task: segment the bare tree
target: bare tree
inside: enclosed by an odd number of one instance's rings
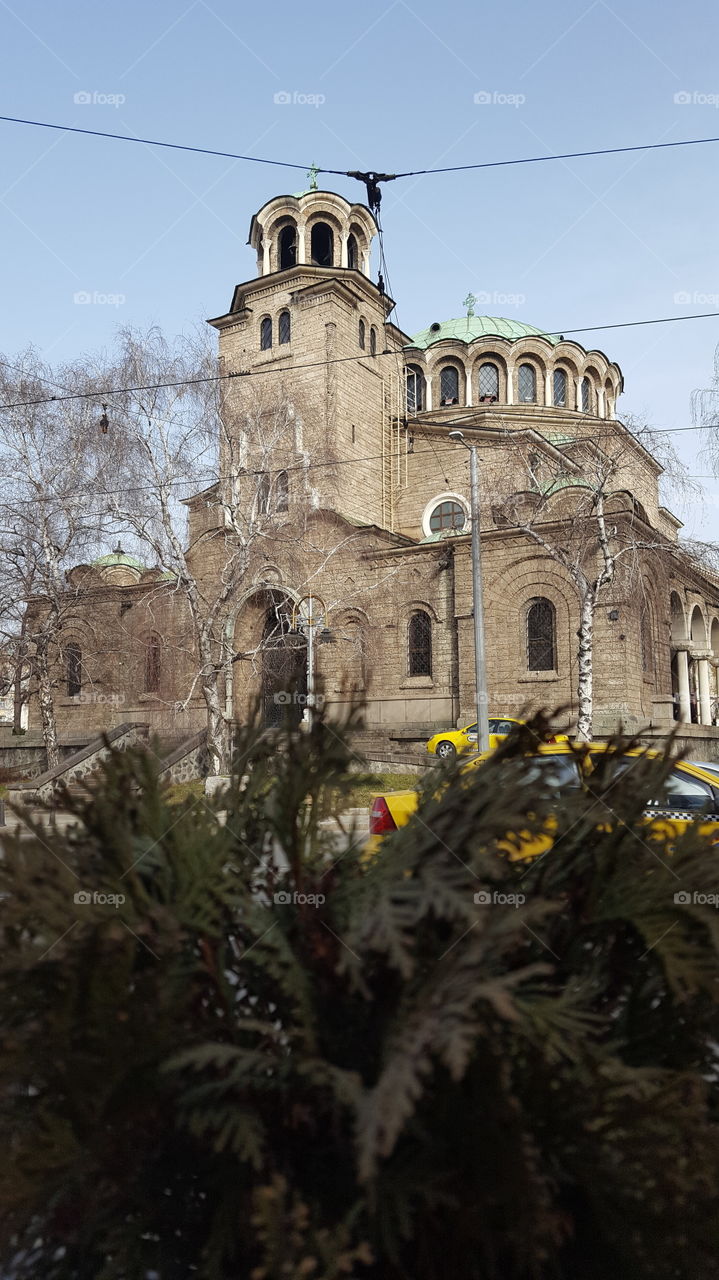
[[[109,508],[115,520],[134,535],[172,580],[168,588],[186,610],[196,657],[181,701],[186,707],[199,693],[207,710],[207,738],[212,773],[221,773],[227,764],[229,710],[222,696],[222,682],[233,661],[223,633],[227,607],[253,573],[266,546],[295,548],[306,532],[308,515],[322,504],[320,488],[331,483],[333,450],[314,433],[311,464],[302,439],[302,416],[297,392],[278,375],[271,379],[218,378],[218,364],[203,337],[182,339],[171,346],[156,329],[142,334],[127,329],[120,334],[120,354],[112,369],[104,371],[115,386],[136,388],[113,398],[109,446],[119,466]]]
[[[634,477],[641,473],[641,458],[635,446],[647,451],[651,432],[640,426],[628,431],[619,423],[608,423],[602,435],[583,434],[555,445],[534,431],[508,431],[492,471],[492,487],[496,496],[493,511],[495,522],[523,534],[564,570],[577,591],[579,614],[577,634],[577,739],[588,741],[593,737],[594,690],[594,631],[597,606],[622,567],[625,582],[638,581],[644,553],[658,553],[674,556],[677,549],[666,535],[652,529],[647,514],[632,492]],[[681,467],[673,467],[677,483],[682,483]]]
[[[83,371],[75,366],[52,370],[30,349],[13,365],[0,363],[0,466],[0,638],[19,687],[27,680],[37,693],[48,766],[60,763],[55,705],[61,630],[76,606],[79,587],[72,588],[66,576],[71,567],[96,552],[108,523],[97,496],[106,484],[105,464],[99,444],[101,405],[91,397],[36,404],[54,395],[87,390]]]

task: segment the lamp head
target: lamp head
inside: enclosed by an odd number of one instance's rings
[[[448,438],[453,441],[461,443],[465,443],[465,439],[464,434],[461,430],[455,429],[448,432]]]

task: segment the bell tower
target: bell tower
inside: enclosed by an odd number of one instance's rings
[[[369,278],[372,242],[377,232],[377,227],[373,216],[365,206],[350,203],[337,194],[311,187],[306,191],[297,195],[277,197],[270,201],[253,217],[250,228],[249,243],[257,254],[257,275],[263,277],[298,266],[310,266],[357,271]]]
[[[291,480],[290,511],[293,501],[333,510],[359,523],[392,526],[388,513],[389,483],[376,459],[394,457],[403,379],[402,349],[409,339],[388,320],[395,304],[371,277],[372,243],[379,230],[370,209],[332,192],[318,190],[312,170],[310,188],[298,194],[274,196],[252,217],[248,242],[255,255],[257,276],[235,287],[229,312],[208,322],[218,330],[221,369],[234,377],[226,383],[227,430],[239,439],[250,417],[257,421],[259,404],[274,401],[273,414],[292,423],[283,445],[264,446],[261,457],[248,437],[241,465],[255,471],[286,469]]]

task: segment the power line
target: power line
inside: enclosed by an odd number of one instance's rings
[[[103,396],[119,395],[141,391],[164,389],[203,384],[238,378],[255,377],[278,373],[292,374],[297,371],[330,365],[391,356],[395,358],[412,349],[410,342],[405,347],[376,353],[373,357],[364,351],[350,357],[341,357],[286,366],[282,369],[270,368],[260,368],[174,381],[117,388],[110,388],[14,402],[0,405],[0,411],[78,399],[90,399],[101,400]],[[719,312],[715,312],[666,317],[565,329],[532,335],[539,337],[545,336],[562,337],[572,333],[596,332],[600,331],[697,320],[708,318],[719,318]],[[41,377],[39,381],[51,381]],[[16,368],[8,362],[0,361]],[[485,335],[497,337],[502,335]]]
[[[308,171],[311,166],[271,159],[243,155],[212,149],[120,134],[54,123],[0,115],[0,121],[97,137],[138,143],[146,145],[233,159],[241,161]],[[342,171],[330,170],[318,170],[319,172],[342,173]]]
[[[719,142],[719,138],[711,137],[618,147],[587,150],[571,153],[553,154],[515,159],[495,161],[403,172],[390,176],[400,178],[476,170],[481,169],[538,163],[560,160],[665,149]]]
[[[362,173],[334,168],[316,167],[316,173],[355,178],[365,183],[372,176],[376,182],[394,180],[415,176],[423,176],[549,162],[554,161],[712,144],[719,142],[719,137],[708,137],[578,151],[482,162],[385,174]],[[216,149],[84,128],[56,123],[1,115],[0,121],[88,136],[124,141],[235,160],[297,170],[309,171],[313,166],[299,163],[233,153]]]

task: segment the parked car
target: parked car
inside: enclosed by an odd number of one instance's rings
[[[426,750],[440,758],[449,759],[476,749],[477,737],[477,724],[476,722],[459,729],[441,731],[432,736],[426,744]],[[490,749],[496,748],[500,741],[508,735],[516,725],[524,723],[524,721],[508,716],[489,718]],[[565,735],[558,734],[550,741],[560,741],[567,740]]]
[[[661,795],[649,803],[645,817],[656,837],[670,841],[682,833],[692,822],[701,821],[701,830],[715,843],[719,843],[719,773],[707,770],[695,763],[683,760],[674,765],[664,783]],[[576,751],[567,739],[561,742],[544,744],[528,759],[531,763],[526,776],[527,783],[544,774],[548,788],[558,801],[564,796],[579,789],[608,748],[607,744],[593,743],[588,751]],[[366,852],[370,855],[376,851],[385,836],[408,822],[418,805],[417,791],[387,792],[375,797],[370,808],[370,839]],[[537,856],[551,848],[556,823],[550,818],[542,835],[521,834],[508,840],[507,851],[512,859],[524,859]],[[617,765],[620,770],[629,768],[633,759],[658,753],[635,748],[618,758]],[[475,755],[462,766],[462,772],[479,767],[488,759],[490,752]]]

